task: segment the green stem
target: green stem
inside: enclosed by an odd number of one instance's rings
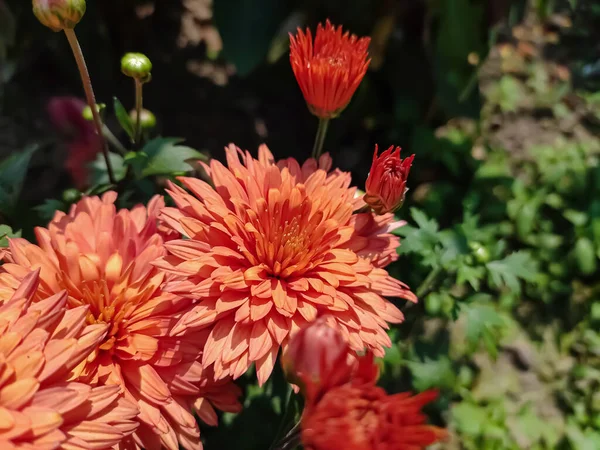
[[[125,155],[127,153],[127,149],[125,149],[125,148],[118,139],[106,125],[103,125],[103,133],[105,137],[108,141],[121,155]]]
[[[96,106],[96,102],[94,93],[88,69],[80,46],[76,35],[74,29],[65,28],[64,31],[72,50],[79,70],[87,100],[87,102],[91,109],[97,133],[102,143],[102,149],[107,168],[107,173],[111,184],[116,184],[116,181],[110,160],[109,155],[108,145],[103,133],[103,128],[100,116]]]
[[[436,283],[435,282],[438,277],[441,273],[442,269],[438,267],[430,272],[429,274],[419,287],[416,292],[417,298],[421,299],[430,293],[434,288]]]
[[[317,159],[320,157],[325,139],[329,123],[329,119],[320,118],[317,132],[313,149],[312,156],[313,158]]]
[[[143,103],[143,84],[140,80],[136,78],[135,81],[136,110],[135,138],[136,147],[139,147],[141,140],[141,133],[142,129],[141,124],[141,115]]]

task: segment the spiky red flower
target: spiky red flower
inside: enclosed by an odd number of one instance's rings
[[[384,353],[383,347],[392,344],[386,332],[387,322],[398,323],[403,320],[402,312],[382,296],[401,297],[415,301],[415,297],[404,284],[392,277],[366,254],[362,256],[354,250],[355,240],[359,242],[360,251],[372,247],[369,241],[378,239],[378,235],[362,236],[355,226],[357,219],[353,212],[364,206],[363,200],[355,197],[356,188],[350,188],[350,175],[339,171],[330,172],[331,160],[326,154],[318,162],[312,159],[301,166],[293,158],[276,163],[266,145],[259,148],[259,160],[231,145],[227,150],[228,169],[214,159],[207,169],[214,186],[197,179],[184,177],[179,179],[192,193],[172,184],[169,191],[178,208],[163,209],[162,219],[189,239],[169,241],[165,246],[171,254],[156,263],[162,269],[183,279],[167,284],[166,290],[200,300],[191,313],[185,314],[174,331],[207,328],[210,332],[203,357],[204,367],[213,367],[217,377],[239,377],[255,362],[260,384],[269,377],[281,346],[286,346],[290,336],[321,314],[327,314],[354,350],[361,351],[366,347],[381,357]]]
[[[21,283],[15,285],[11,296],[0,295],[0,448],[5,449],[23,448],[41,450],[68,449],[108,449],[117,444],[136,429],[137,425],[135,418],[139,411],[136,405],[123,397],[119,386],[99,386],[93,388],[85,384],[68,381],[71,372],[77,365],[90,356],[106,334],[108,326],[101,324],[86,325],[85,320],[88,308],[84,306],[68,310],[66,292],[58,293],[33,303],[39,281],[39,270],[27,274]]]
[[[101,341],[96,344],[87,358],[73,370],[73,379],[92,385],[118,385],[127,397],[139,406],[138,426],[132,438],[121,442],[122,447],[178,449],[180,445],[188,449],[202,449],[198,426],[192,411],[214,424],[216,417],[210,402],[234,411],[240,408],[235,402],[240,390],[225,379],[216,383],[210,369],[204,370],[199,361],[207,333],[190,333],[183,336],[171,336],[171,329],[192,306],[192,301],[163,291],[167,276],[152,265],[152,261],[166,254],[164,247],[165,235],[158,229],[157,216],[164,203],[162,197],[154,197],[148,205],[116,211],[116,193],[110,191],[101,197],[86,197],[73,206],[68,215],[59,211],[47,228],[36,228],[39,247],[22,239],[10,239],[10,253],[0,268],[0,296],[7,295],[30,270],[40,268],[40,283],[33,300],[39,300],[65,290],[68,294],[67,304],[70,309],[86,306],[88,324],[100,324],[108,329]]]
[[[363,200],[378,214],[385,214],[394,212],[402,206],[405,196],[407,190],[406,185],[408,176],[414,159],[414,154],[402,160],[400,157],[400,147],[391,146],[378,157],[378,148],[376,145],[372,165],[366,184],[366,194]]]
[[[421,413],[421,408],[436,398],[437,394],[432,391],[413,396],[408,393],[389,395],[382,389],[370,384],[354,384],[350,383],[330,390],[323,397],[313,408],[307,409],[302,419],[302,442],[306,450],[338,450],[341,442],[345,450],[421,450],[446,436],[444,430],[425,423],[426,417]]]
[[[347,106],[363,78],[370,63],[367,50],[371,39],[367,37],[360,38],[348,32],[342,33],[342,26],[335,27],[327,19],[325,27],[318,25],[314,42],[309,28],[305,33],[299,28],[296,36],[290,35],[290,59],[293,71],[301,89],[310,111],[319,118],[328,119],[336,117]]]

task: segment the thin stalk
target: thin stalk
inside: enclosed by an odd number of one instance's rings
[[[141,115],[143,104],[143,83],[139,79],[135,79],[135,85],[136,107],[136,113],[135,136],[135,143],[138,148],[141,141],[141,133],[142,129],[141,124]]]
[[[442,272],[441,268],[436,268],[430,272],[426,278],[419,287],[416,292],[416,295],[419,299],[424,297],[427,295],[435,288],[436,280],[441,273]]]
[[[64,31],[70,45],[78,67],[81,77],[88,104],[91,109],[97,133],[101,141],[103,153],[107,168],[108,178],[112,184],[116,184],[116,181],[109,156],[108,144],[104,136],[102,122],[96,106],[96,101],[89,73],[79,42],[75,33],[74,29],[65,28]]]
[[[103,128],[103,133],[106,138],[111,145],[122,155],[124,155],[127,153],[127,149],[125,149],[125,148],[118,139],[106,125],[104,123]]]
[[[329,119],[320,118],[317,132],[313,149],[312,156],[313,158],[317,159],[320,157],[323,147],[329,123]]]

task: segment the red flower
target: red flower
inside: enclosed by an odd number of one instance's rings
[[[62,134],[68,150],[68,155],[65,166],[73,179],[77,188],[82,189],[88,185],[89,171],[88,164],[95,160],[96,156],[102,149],[102,141],[96,133],[93,123],[84,119],[82,114],[86,103],[76,97],[54,97],[49,101],[47,109],[52,123],[58,132]]]
[[[325,392],[332,388],[350,382],[357,367],[356,353],[353,352],[341,333],[335,327],[335,319],[324,316],[304,327],[290,340],[289,346],[282,358],[282,364],[289,379],[293,382],[299,384],[309,403],[313,403]]]
[[[406,184],[408,176],[414,158],[414,154],[403,160],[400,157],[400,147],[390,147],[379,156],[377,156],[378,148],[376,145],[375,149],[372,166],[366,182],[366,194],[363,199],[377,214],[384,214],[396,211],[402,206],[407,189]]]
[[[342,34],[342,27],[335,27],[327,20],[325,27],[319,23],[314,43],[309,29],[304,33],[299,28],[296,38],[290,34],[290,59],[293,70],[309,108],[313,114],[322,119],[328,119],[336,117],[347,106],[365,74],[370,62],[367,51],[370,41],[368,37],[359,38],[346,32]]]
[[[444,430],[425,423],[426,416],[420,411],[422,407],[436,398],[437,393],[432,391],[413,396],[407,393],[401,393],[394,395],[387,395],[383,389],[369,384],[347,384],[328,391],[315,407],[307,410],[302,420],[302,441],[306,450],[337,450],[342,442],[345,450],[420,450],[446,436]]]

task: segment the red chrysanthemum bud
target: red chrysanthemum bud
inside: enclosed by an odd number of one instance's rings
[[[342,34],[342,26],[336,27],[327,21],[325,27],[319,23],[314,41],[308,28],[305,33],[299,29],[296,37],[290,34],[290,60],[294,73],[310,110],[313,114],[322,119],[330,119],[339,115],[348,104],[363,78],[370,62],[367,51],[370,41],[368,37],[359,38],[346,32]]]
[[[422,407],[436,398],[437,393],[432,391],[413,396],[408,393],[404,393],[388,396],[382,388],[367,384],[359,385],[347,384],[328,391],[314,408],[307,410],[302,420],[302,442],[306,450],[337,450],[341,446],[347,450],[418,450],[444,438],[445,430],[424,423],[426,418],[421,411]]]
[[[391,147],[378,156],[378,148],[376,145],[375,149],[372,166],[366,182],[366,194],[363,198],[366,203],[379,215],[396,211],[401,207],[404,201],[407,189],[406,186],[407,179],[414,159],[414,154],[402,160],[400,157],[400,147]]]
[[[66,29],[72,29],[77,25],[84,15],[86,11],[86,0],[33,0],[32,3],[34,14],[41,23],[56,32]]]
[[[357,361],[355,356],[339,331],[331,327],[327,322],[327,317],[322,317],[308,325],[295,334],[282,358],[282,364],[288,378],[292,382],[299,385],[308,400],[313,401],[329,388],[349,382],[353,373],[356,369]]]

